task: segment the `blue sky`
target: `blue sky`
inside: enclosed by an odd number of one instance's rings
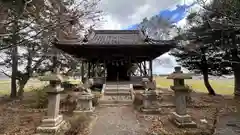
[[[160,15],[166,18],[170,19],[174,22],[181,22],[184,17],[186,16],[186,12],[185,11],[190,9],[191,5],[195,0],[101,0],[99,6],[103,11],[105,15],[104,16],[104,20],[101,24],[99,28],[100,29],[126,29],[129,27],[139,23],[143,20],[142,19],[146,17],[149,18],[155,15]],[[194,9],[196,9],[197,6],[194,6]]]
[[[168,20],[169,20],[169,22],[176,24],[177,24],[185,19],[187,15],[189,10],[195,5],[195,2],[190,3],[192,4],[180,4],[176,5],[176,8],[172,9],[166,9],[160,10],[158,14],[152,15],[155,16],[161,17]],[[156,74],[167,74],[173,72],[173,70],[174,66],[178,65],[178,64],[175,59],[175,58],[171,56],[167,53],[158,58],[157,59],[165,62],[161,62],[164,63],[160,65],[159,62],[155,61],[153,64],[153,73]],[[136,24],[131,25],[123,29],[133,30],[138,29],[138,26],[140,22]],[[189,70],[184,69],[186,73]]]
[[[179,25],[184,25],[185,23],[185,18],[187,15],[189,10],[193,8],[196,9],[197,6],[193,4],[195,0],[102,0],[100,4],[100,9],[101,7],[105,14],[104,19],[106,20],[103,22],[99,28],[100,29],[116,29],[114,30],[120,29],[118,30],[127,29],[136,29],[138,25],[145,17],[150,18],[157,15],[170,20],[172,23],[176,23]],[[174,57],[171,56],[167,53],[156,59],[163,60],[165,64],[161,65],[157,62],[155,61],[153,65],[153,72],[156,74],[164,74],[171,73],[173,70],[174,66],[178,65]]]
[[[186,4],[176,5],[176,8],[171,10],[172,9],[168,9],[160,10],[158,14],[156,14],[156,15],[165,19],[172,23],[177,23],[183,20],[186,16],[188,12],[186,12],[190,10],[189,9],[195,5],[195,2],[192,2],[194,3],[188,5]],[[138,28],[138,24],[134,24],[129,26],[125,29],[132,30],[136,29]]]

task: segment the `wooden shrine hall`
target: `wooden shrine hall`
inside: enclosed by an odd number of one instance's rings
[[[157,41],[149,38],[142,31],[138,30],[92,30],[84,39],[79,41],[69,40],[59,40],[53,43],[57,48],[65,52],[74,56],[82,59],[86,63],[88,63],[88,78],[94,78],[96,82],[100,82],[102,84],[106,83],[106,81],[112,82],[117,81],[132,82],[136,84],[141,84],[141,78],[149,78],[149,80],[153,80],[152,65],[152,61],[156,58],[165,53],[176,46],[176,42],[171,40],[167,41]],[[101,76],[96,76],[94,73],[90,74],[90,68],[94,68],[96,65],[101,65],[104,70],[104,74]],[[84,72],[84,69],[81,70]]]

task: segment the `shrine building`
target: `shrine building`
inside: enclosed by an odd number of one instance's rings
[[[108,82],[128,82],[134,85],[141,85],[142,78],[148,78],[149,80],[153,80],[153,76],[152,61],[156,58],[167,52],[176,46],[175,41],[171,40],[154,40],[149,38],[143,31],[137,30],[93,30],[82,40],[59,40],[54,43],[55,47],[75,57],[79,58],[87,64],[88,69],[87,78],[93,78],[97,82],[101,84],[105,84]],[[102,76],[96,75],[93,69],[98,65],[102,65],[104,71]],[[82,75],[84,70],[82,65]]]

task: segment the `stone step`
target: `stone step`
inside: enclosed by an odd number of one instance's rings
[[[129,90],[131,88],[127,87],[105,87],[105,90]]]
[[[130,92],[130,90],[128,89],[106,89],[103,91],[108,92]]]
[[[101,99],[108,100],[124,100],[122,101],[127,100],[132,100],[130,93],[129,95],[103,95]]]
[[[111,105],[115,104],[126,105],[130,105],[134,102],[131,100],[123,100],[125,101],[121,100],[101,100],[100,99],[99,104],[104,105]]]
[[[130,87],[130,84],[106,84],[106,86],[113,87]]]
[[[105,90],[110,89],[118,89],[129,90],[130,89],[130,85],[108,85],[108,83],[105,87]]]
[[[110,107],[123,106],[132,106],[132,103],[102,103],[98,106],[103,107]]]
[[[115,95],[117,96],[113,95],[102,95],[104,96],[100,98],[99,103],[102,104],[123,104],[121,103],[126,104],[132,104],[133,100],[131,96],[129,95]]]
[[[114,96],[123,95],[130,95],[132,94],[128,91],[117,91],[119,92],[115,91],[106,91],[105,90],[104,95],[116,95]]]
[[[128,89],[124,90],[126,89],[122,90],[124,89],[106,89],[103,91],[108,92],[130,92],[130,90]]]

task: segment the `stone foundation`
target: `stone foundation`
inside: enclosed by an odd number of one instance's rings
[[[66,131],[70,129],[70,124],[64,120],[62,119],[62,115],[58,115],[60,116],[55,119],[44,119],[43,118],[42,123],[38,128],[37,126],[36,133],[35,135],[63,135]]]
[[[92,99],[95,97],[91,94],[82,94],[84,95],[79,95],[76,108],[73,112],[76,113],[85,113],[85,112],[89,113],[93,112],[95,108],[94,108],[92,104]]]
[[[187,114],[188,115],[179,115],[175,112],[172,112],[171,115],[170,120],[171,118],[171,120],[177,127],[184,128],[196,128],[197,126],[197,124],[193,121],[192,120],[191,116]]]
[[[74,110],[73,112],[74,114],[87,113],[92,113],[95,109],[93,106],[91,109],[85,110]]]
[[[158,95],[159,95],[155,90],[151,90],[149,91],[145,91],[143,94],[143,107],[141,109],[142,112],[147,113],[161,113],[162,109],[160,108],[160,104],[158,100]]]
[[[148,114],[157,114],[162,113],[163,110],[160,108],[143,108],[143,107],[139,110],[142,112]]]

